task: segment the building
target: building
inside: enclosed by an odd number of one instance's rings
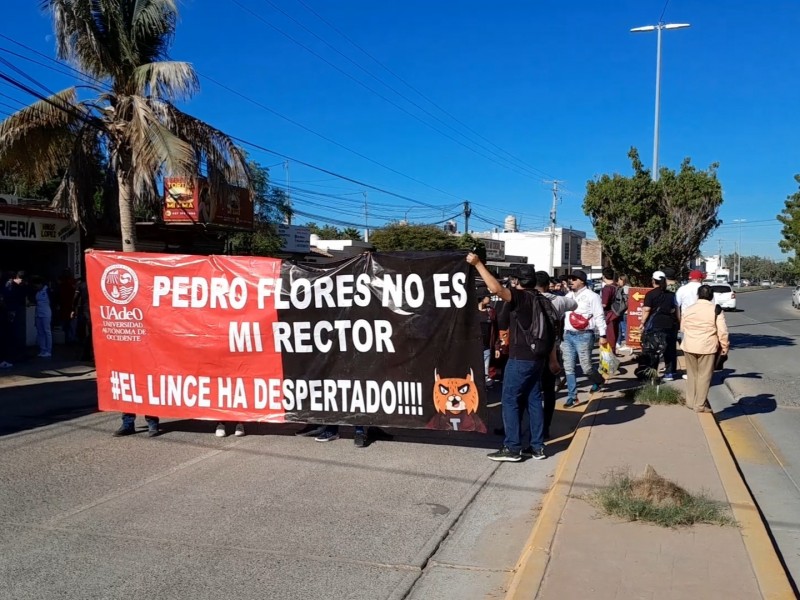
[[[4,272],[24,270],[29,276],[38,275],[50,280],[56,279],[65,269],[69,269],[75,277],[81,276],[81,241],[79,229],[66,215],[50,208],[47,200],[27,199],[9,195],[0,195],[0,269]]]
[[[506,229],[502,232],[492,232],[474,233],[475,236],[489,242],[500,241],[504,243],[503,260],[493,259],[493,254],[487,254],[487,264],[496,268],[509,268],[512,263],[508,259],[513,255],[526,258],[524,263],[533,264],[537,270],[547,271],[556,277],[584,267],[583,254],[585,232],[569,228],[556,228],[553,234],[549,230],[539,231],[516,231],[516,220],[509,216],[506,220]]]

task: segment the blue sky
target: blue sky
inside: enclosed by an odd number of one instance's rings
[[[656,23],[665,7],[664,0],[633,0],[604,3],[584,1],[433,2],[420,0],[339,0],[182,0],[172,59],[191,61],[201,76],[202,91],[182,108],[231,134],[303,161],[415,200],[405,200],[367,189],[367,209],[370,226],[405,217],[415,222],[435,222],[457,214],[464,199],[472,203],[471,229],[479,231],[502,225],[504,215],[515,214],[523,227],[543,227],[551,205],[550,179],[564,180],[558,224],[592,231],[581,207],[586,181],[602,173],[631,173],[626,151],[635,145],[648,168],[652,163],[656,34],[631,34],[629,28]],[[778,215],[788,194],[798,190],[792,175],[800,170],[797,142],[800,133],[797,32],[800,28],[800,8],[794,0],[702,2],[669,0],[663,21],[691,23],[692,28],[664,33],[663,44],[660,164],[676,169],[687,155],[699,169],[717,161],[725,199],[719,215],[726,223],[709,238],[704,250],[732,252],[741,228],[743,253],[780,258]],[[289,161],[288,174],[296,209],[321,218],[299,216],[297,222],[331,218],[364,226],[364,187]],[[54,57],[50,18],[37,11],[38,2],[14,2],[4,7],[0,33]],[[1,55],[54,89],[69,86],[71,79],[0,51]],[[250,148],[252,157],[271,168],[273,183],[284,185],[287,177],[280,157]],[[0,82],[0,93],[26,102],[26,95]],[[3,38],[0,47],[33,56]],[[250,101],[215,84],[212,79],[246,96]],[[16,101],[0,95],[0,102],[14,106]]]

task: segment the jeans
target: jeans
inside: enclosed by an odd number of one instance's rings
[[[677,340],[678,332],[672,328],[668,330],[665,330],[667,343],[664,353],[665,373],[675,374],[677,371]]]
[[[622,345],[626,342],[627,338],[626,334],[627,332],[627,311],[620,320],[619,337],[619,344]]]
[[[37,332],[37,342],[40,353],[52,354],[52,341],[51,318],[50,316],[35,316],[35,324]]]
[[[490,349],[484,349],[483,354],[485,370],[485,377],[488,381],[489,377],[489,368],[492,350]]]
[[[505,369],[501,401],[503,422],[505,433],[504,445],[513,452],[518,452],[522,449],[520,437],[520,428],[522,411],[523,407],[527,407],[530,421],[531,446],[535,449],[540,449],[544,448],[543,429],[543,401],[541,383],[542,370],[545,366],[544,361],[530,361],[515,359],[509,359]]]
[[[123,427],[130,428],[134,428],[136,415],[133,413],[122,413],[122,423]],[[149,429],[157,428],[159,421],[158,417],[146,416],[145,417]]]
[[[566,374],[568,393],[568,399],[577,400],[576,357],[583,372],[592,383],[599,384],[603,383],[603,379],[592,365],[592,351],[594,347],[595,337],[594,332],[578,332],[566,330],[561,346],[564,370]]]

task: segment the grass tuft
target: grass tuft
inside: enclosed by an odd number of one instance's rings
[[[649,464],[642,476],[633,479],[627,471],[611,472],[608,485],[589,496],[588,500],[609,514],[631,521],[648,521],[664,527],[688,526],[698,523],[707,523],[721,525],[735,525],[726,504],[713,500],[704,494],[694,495],[659,475]]]
[[[624,391],[625,397],[639,404],[654,405],[680,405],[684,404],[684,398],[680,391],[674,387],[662,384],[658,385],[648,383],[648,384],[635,388]]]

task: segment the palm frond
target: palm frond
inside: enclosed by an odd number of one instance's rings
[[[234,185],[244,187],[250,187],[250,177],[245,155],[229,136],[210,125],[177,109],[174,105],[164,102],[164,106],[169,118],[168,126],[175,134],[188,143],[194,148],[198,165],[205,169],[213,190],[216,185]]]
[[[133,180],[133,189],[137,200],[155,194],[154,182],[157,175],[164,172],[186,175],[194,174],[198,168],[193,147],[172,131],[167,116],[163,110],[163,103],[138,96],[117,97],[117,110],[126,116],[126,122],[121,134],[116,137],[116,148],[130,151],[131,165],[120,165],[125,170],[130,170]]]
[[[186,62],[172,61],[161,61],[138,66],[133,73],[133,93],[143,96],[152,96],[166,100],[188,98],[199,90],[199,81],[191,64]]]
[[[94,126],[84,125],[74,136],[73,143],[67,154],[69,159],[64,175],[53,199],[52,206],[69,214],[74,222],[79,224],[85,229],[89,229],[96,220],[93,202],[93,198],[96,169],[100,152],[101,134]]]
[[[74,88],[69,88],[20,110],[0,123],[0,168],[16,173],[32,183],[44,183],[67,164],[69,157],[68,149],[74,138],[76,129],[81,122],[82,107],[78,104]]]

